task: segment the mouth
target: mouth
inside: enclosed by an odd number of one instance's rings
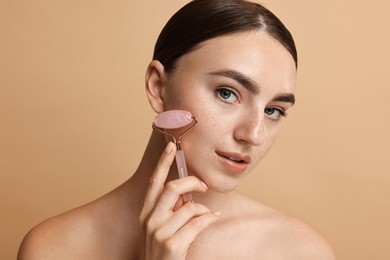
[[[247,167],[251,160],[250,156],[245,156],[238,153],[232,153],[228,152],[216,151],[216,153],[223,166],[229,170],[234,172],[237,173],[241,173],[245,171]]]
[[[244,163],[249,164],[251,159],[250,156],[240,155],[242,154],[236,153],[224,152],[220,151],[216,151],[216,154],[220,156],[238,163]]]

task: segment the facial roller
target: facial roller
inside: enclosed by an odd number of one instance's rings
[[[177,147],[176,158],[175,156],[179,176],[180,178],[188,176],[184,153],[181,147],[181,138],[183,135],[197,124],[197,120],[190,112],[182,110],[170,110],[161,113],[157,115],[152,125],[153,129],[154,129],[172,138]],[[183,128],[183,127],[187,126],[179,135],[175,137],[172,133],[166,132],[173,129]],[[192,193],[185,193],[183,197],[184,202],[192,201]]]

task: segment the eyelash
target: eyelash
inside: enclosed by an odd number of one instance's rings
[[[279,114],[280,115],[276,118],[272,118],[272,115],[269,115],[270,119],[274,121],[277,121],[281,119],[281,117],[286,117],[287,115],[287,114],[283,109],[275,107],[269,107],[271,108],[267,108],[263,111],[268,115],[266,111],[268,109],[276,110]]]
[[[233,103],[238,102],[238,95],[236,91],[235,90],[228,87],[221,87],[217,89],[216,88],[216,93],[219,99],[223,102],[229,104]],[[278,121],[282,118],[280,117],[286,117],[287,115],[287,114],[284,109],[277,107],[268,107],[270,108],[265,108],[264,112],[267,114],[271,120],[276,121]],[[268,115],[267,113],[266,110],[270,110],[268,109],[272,109],[274,113],[276,111],[280,114],[276,117],[278,118],[272,118],[272,115]],[[223,91],[228,92],[230,97],[226,98],[226,99],[221,96],[221,92]],[[230,95],[234,95],[236,99],[235,101],[227,101],[227,99],[231,97]]]
[[[221,87],[216,90],[216,93],[218,97],[222,102],[227,103],[229,104],[238,102],[238,94],[235,90],[228,87]],[[222,91],[228,92],[230,94],[228,98],[230,98],[230,96],[231,94],[235,96],[236,100],[234,101],[229,101],[221,96],[221,92],[224,92]]]

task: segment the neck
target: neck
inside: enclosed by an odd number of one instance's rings
[[[149,180],[167,143],[162,135],[153,131],[151,135],[148,143],[140,163],[137,169],[129,181],[129,185],[130,185],[133,192],[134,190],[136,194],[132,193],[143,201],[145,196],[146,191],[148,186]]]

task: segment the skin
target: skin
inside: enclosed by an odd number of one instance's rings
[[[189,177],[177,179],[176,166],[171,167],[177,149],[162,134],[154,131],[137,170],[127,182],[110,193],[91,203],[43,222],[28,233],[21,246],[18,259],[246,259],[335,259],[332,250],[324,239],[312,228],[296,219],[252,200],[234,190],[242,180],[261,160],[275,141],[282,118],[281,111],[287,111],[293,104],[291,97],[295,90],[296,71],[293,59],[281,44],[262,31],[240,33],[216,38],[203,42],[200,47],[180,58],[174,71],[167,73],[159,61],[151,61],[146,74],[146,93],[151,106],[157,113],[173,109],[189,110],[200,122],[183,137],[183,148],[186,154]],[[186,192],[193,192],[194,202],[184,203],[181,197]],[[245,159],[245,163],[237,163],[225,158],[227,156]]]

